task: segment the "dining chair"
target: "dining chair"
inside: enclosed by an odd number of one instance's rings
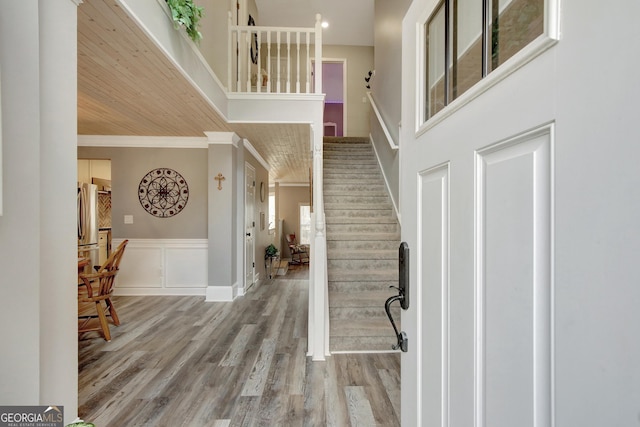
[[[298,245],[295,233],[286,235],[288,246],[290,250],[291,254],[291,264],[296,265],[305,264],[309,264],[309,258],[308,247],[305,245]]]
[[[120,323],[115,307],[111,298],[114,290],[115,279],[119,271],[119,265],[125,250],[128,240],[124,240],[102,265],[98,268],[96,272],[87,274],[83,273],[79,275],[79,279],[83,282],[78,286],[84,286],[86,292],[82,292],[79,298],[79,319],[83,320],[79,327],[78,332],[82,333],[90,331],[102,331],[106,341],[111,341],[111,336],[107,319],[107,313],[109,314],[113,322],[117,327]],[[96,318],[100,321],[98,326],[90,326],[90,320]],[[96,314],[83,314],[95,310]]]

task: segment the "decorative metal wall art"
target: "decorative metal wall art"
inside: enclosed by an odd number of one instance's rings
[[[168,168],[157,168],[147,173],[140,182],[138,192],[139,200],[143,208],[151,215],[161,218],[167,218],[178,214],[184,209],[187,203],[189,195],[189,189],[186,181],[179,173],[172,169]]]

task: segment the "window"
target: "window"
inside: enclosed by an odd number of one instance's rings
[[[309,205],[299,205],[299,213],[300,233],[298,239],[298,244],[303,245],[309,245],[311,238],[311,211]]]
[[[442,0],[425,24],[426,65],[425,121],[433,116],[497,68],[544,32],[544,0]]]
[[[268,231],[272,233],[275,229],[275,193],[271,192],[269,193],[268,204]]]

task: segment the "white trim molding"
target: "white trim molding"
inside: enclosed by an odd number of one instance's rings
[[[230,144],[237,148],[239,143],[241,139],[236,133],[232,132],[204,132],[206,136],[207,142],[210,145],[225,145]]]
[[[270,166],[266,161],[253,146],[248,139],[244,139],[244,146],[262,166],[269,172],[271,168],[270,167]]]
[[[118,147],[141,148],[208,148],[207,138],[203,137],[182,137],[160,136],[122,136],[100,135],[78,135],[77,142],[77,146],[96,147]]]
[[[236,296],[239,296],[238,285],[239,284],[235,283],[231,286],[209,286],[206,288],[205,301],[208,302],[229,302],[234,300]]]

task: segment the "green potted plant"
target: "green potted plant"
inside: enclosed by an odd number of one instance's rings
[[[272,258],[276,256],[277,256],[278,250],[273,244],[271,244],[265,248],[265,259],[268,258]]]
[[[203,14],[203,8],[195,5],[192,0],[166,0],[167,3],[171,12],[174,23],[174,27],[178,29],[180,25],[184,26],[187,33],[192,40],[197,43],[202,39],[202,35],[198,29],[200,20]]]

